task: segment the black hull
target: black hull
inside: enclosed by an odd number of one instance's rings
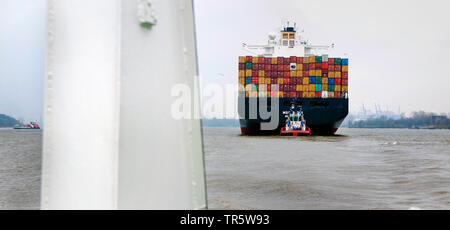
[[[330,98],[326,99],[318,98],[279,98],[279,120],[278,127],[273,130],[261,130],[261,123],[265,123],[270,122],[270,119],[266,120],[262,119],[259,115],[260,106],[259,105],[259,98],[247,98],[239,97],[239,110],[241,131],[243,135],[279,135],[281,129],[285,124],[286,119],[284,113],[290,111],[291,105],[293,103],[302,105],[303,110],[306,122],[311,129],[313,135],[334,135],[348,114],[348,107],[349,103],[348,99],[342,98]],[[250,117],[249,111],[250,103],[257,106],[258,115],[256,119]],[[267,102],[269,110],[272,106],[272,99],[268,97]]]

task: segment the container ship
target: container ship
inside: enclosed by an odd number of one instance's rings
[[[348,81],[349,63],[348,58],[330,57],[328,53],[335,45],[323,46],[312,45],[299,34],[296,24],[292,26],[288,25],[282,27],[279,34],[273,33],[269,34],[268,45],[252,45],[242,44],[246,51],[252,54],[251,56],[239,56],[239,92],[238,107],[242,135],[270,135],[279,134],[281,129],[286,123],[286,118],[294,106],[301,108],[308,126],[313,135],[334,135],[348,114],[349,101],[348,96]],[[273,129],[266,130],[262,124],[271,122],[272,117],[265,120],[265,116],[260,116],[262,109],[269,111],[275,108],[274,104],[278,102],[279,111],[272,111],[278,113],[278,125]],[[250,109],[255,107],[257,116],[253,115],[254,111]]]

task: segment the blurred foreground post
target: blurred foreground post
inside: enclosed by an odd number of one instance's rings
[[[44,129],[42,203],[42,209],[206,209],[206,198],[201,130],[200,120],[174,120],[171,115],[171,88],[180,82],[194,88],[197,69],[194,18],[192,0],[144,0],[140,1],[118,0],[48,0],[47,74],[46,79]]]

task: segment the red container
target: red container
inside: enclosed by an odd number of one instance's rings
[[[278,70],[278,65],[276,64],[272,64],[274,65],[270,65],[272,66],[271,69],[272,70]]]
[[[278,78],[283,78],[284,76],[284,72],[280,71],[277,72]]]
[[[344,86],[348,86],[348,79],[343,79],[342,82],[343,87]]]
[[[315,69],[317,70],[321,70],[322,68],[322,63],[315,63]]]
[[[289,95],[290,98],[295,98],[296,96],[296,92],[290,92]]]
[[[302,64],[303,62],[303,57],[297,57],[297,62],[295,63]]]
[[[334,64],[329,64],[328,69],[330,71],[334,71],[334,67],[335,69]]]
[[[252,84],[258,84],[259,82],[258,81],[258,77],[252,77]]]
[[[268,84],[267,86],[267,90],[268,92],[271,91],[271,84]]]
[[[258,77],[258,71],[257,70],[253,70],[252,73],[252,77]]]
[[[298,77],[297,80],[297,84],[303,84],[303,77]]]
[[[283,71],[283,65],[277,65],[277,70],[279,71]]]
[[[303,71],[303,77],[309,77],[309,71]]]
[[[252,58],[254,57],[250,56],[247,56],[246,58],[246,62],[251,63],[252,62]]]
[[[335,85],[341,85],[342,82],[340,78],[335,78]]]
[[[259,57],[258,60],[259,58],[258,63],[265,64],[266,62],[266,58],[264,57]]]
[[[342,77],[344,78],[348,78],[348,72],[342,72]]]
[[[341,92],[334,92],[335,99],[336,98],[341,98]]]
[[[310,70],[314,70],[315,68],[315,63],[309,63],[308,68]]]
[[[327,76],[329,72],[328,71],[328,70],[322,70],[322,74],[327,74]]]
[[[286,71],[284,72],[283,73],[283,77],[285,78],[289,78],[290,76],[290,72]]]
[[[295,78],[291,78],[291,84],[297,84],[297,79],[299,78],[293,77]]]
[[[267,65],[267,63],[264,67],[265,72],[266,71],[270,71],[271,69],[271,65]]]
[[[296,92],[296,96],[299,98],[302,98],[303,96],[303,92]]]
[[[285,77],[283,81],[285,85],[286,84],[290,84],[290,77]]]
[[[291,93],[292,92],[296,92],[296,85],[291,85],[290,88]]]
[[[297,61],[297,57],[295,56],[291,56],[290,59],[290,63],[296,63]]]
[[[322,92],[315,92],[315,98],[321,98],[322,94]]]
[[[309,71],[309,65],[307,64],[303,64],[303,69],[301,70],[305,71]]]
[[[277,63],[278,65],[282,65],[284,62],[284,58],[282,57],[278,57],[277,59]]]
[[[271,84],[277,84],[278,82],[277,83],[277,78],[275,77],[271,77]]]
[[[284,85],[282,84],[280,85],[279,86],[279,90],[280,92],[284,92]]]
[[[322,63],[322,70],[328,70],[328,68],[329,64],[327,62],[323,62],[325,63]]]
[[[273,72],[270,71],[265,71],[265,77],[269,78],[273,75],[271,73]]]
[[[265,64],[271,65],[271,58],[265,58]]]
[[[329,58],[328,61],[329,65],[334,65],[335,61],[335,59],[333,58]]]
[[[335,67],[334,71],[341,71],[341,65],[335,65]]]
[[[284,71],[290,71],[290,65],[288,64],[289,65],[284,65]]]
[[[259,71],[260,70],[264,70],[265,68],[265,64],[258,64]]]

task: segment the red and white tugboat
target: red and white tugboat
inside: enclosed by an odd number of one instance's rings
[[[15,129],[22,130],[37,129],[40,129],[40,127],[36,122],[32,122],[29,124],[23,124],[17,125],[13,128]]]

